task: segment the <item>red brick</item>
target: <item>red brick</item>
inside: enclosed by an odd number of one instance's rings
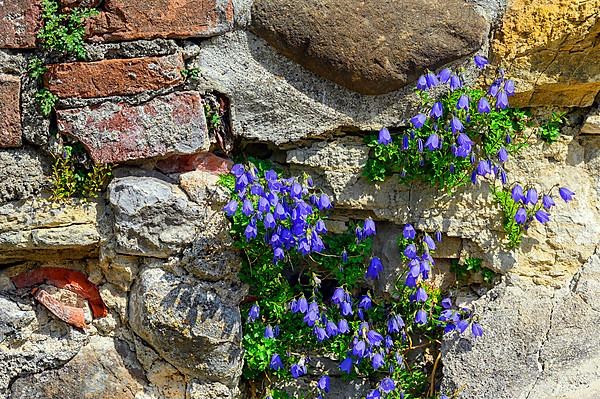
[[[160,38],[176,38],[205,37],[221,34],[232,29],[233,25],[233,7],[232,0],[106,0],[102,6],[103,10],[100,15],[91,19],[89,25],[89,37],[93,40],[113,41]]]
[[[40,0],[5,0],[0,2],[0,48],[34,48],[36,44],[36,34],[41,24],[41,11]]]
[[[22,140],[20,106],[20,78],[13,76],[0,74],[0,147],[4,148],[9,147],[18,147],[22,145]]]
[[[126,59],[116,59],[93,62],[79,62],[56,64],[49,65],[49,69],[44,78],[44,84],[48,89],[61,98],[71,97],[86,98],[136,94],[148,90],[156,90],[176,86],[185,82],[180,71],[185,68],[181,54],[160,57],[150,57]]]
[[[177,155],[157,162],[156,166],[162,173],[180,173],[198,170],[219,174],[229,173],[229,172],[234,163],[229,159],[223,158],[209,152],[205,152],[201,153],[188,155]]]
[[[199,92],[194,91],[179,92],[157,97],[141,105],[130,105],[126,103],[115,103],[107,102],[100,105],[76,109],[56,110],[59,130],[79,140],[86,148],[94,162],[113,163],[157,157],[165,157],[178,154],[191,154],[208,149],[210,145],[206,123]]]

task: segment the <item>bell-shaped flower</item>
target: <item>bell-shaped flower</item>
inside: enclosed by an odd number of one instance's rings
[[[489,61],[484,57],[480,55],[476,55],[474,58],[475,65],[480,69],[484,69],[486,65],[490,64],[489,63]]]
[[[487,99],[484,97],[480,97],[482,98],[478,101],[478,105],[477,110],[480,114],[489,113],[491,112],[491,108],[489,103]]]
[[[535,217],[540,223],[544,224],[550,221],[550,216],[546,211],[539,209],[541,210],[536,211],[535,213]]]
[[[566,202],[568,202],[574,198],[575,193],[569,189],[565,187],[561,187],[563,188],[559,188],[559,193],[562,199]]]
[[[272,355],[269,365],[271,369],[277,371],[283,368],[284,366],[281,357],[276,353]]]
[[[434,103],[431,110],[430,115],[433,119],[437,119],[441,117],[443,114],[443,108],[442,103],[438,101],[439,102]]]
[[[521,207],[517,211],[514,218],[517,224],[521,224],[521,225],[525,223],[527,219],[527,213],[525,209]]]
[[[371,364],[374,370],[376,370],[386,365],[383,357],[380,353],[376,353],[372,356],[371,363]]]
[[[464,127],[461,121],[455,116],[451,119],[450,125],[452,132],[456,134],[456,133],[461,132],[464,130]]]
[[[378,143],[382,145],[388,145],[393,142],[389,131],[387,128],[382,128],[379,132],[378,139]]]
[[[248,320],[249,322],[253,322],[254,321],[260,317],[260,308],[258,304],[253,304],[250,309],[248,315]]]
[[[323,375],[319,380],[317,385],[319,389],[325,392],[326,393],[328,393],[330,389],[330,377],[327,375]]]
[[[469,97],[466,95],[464,94],[460,96],[457,102],[456,108],[460,110],[468,110],[469,108]]]
[[[544,195],[542,199],[542,203],[545,209],[549,209],[554,206],[555,206],[555,202],[554,202],[553,198],[548,195]]]
[[[424,310],[420,309],[422,310],[418,310],[415,316],[415,320],[416,324],[418,324],[422,325],[427,323],[427,314]]]
[[[426,119],[426,116],[423,114],[418,114],[411,118],[410,121],[414,127],[418,129],[422,127],[425,123]]]

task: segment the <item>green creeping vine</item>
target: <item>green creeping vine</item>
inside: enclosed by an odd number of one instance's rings
[[[485,90],[466,87],[460,73],[446,68],[437,74],[430,72],[418,79],[416,93],[421,101],[418,114],[410,119],[410,125],[393,135],[384,127],[378,134],[366,137],[366,143],[372,150],[363,172],[371,181],[383,181],[387,176],[398,175],[402,182],[422,181],[449,192],[468,183],[476,184],[481,180],[488,180],[495,200],[504,214],[504,226],[507,246],[512,249],[520,244],[523,236],[534,220],[544,224],[550,220],[549,211],[555,204],[550,192],[541,196],[535,187],[524,188],[518,183],[509,184],[505,166],[509,156],[518,152],[527,142],[527,138],[520,137],[528,123],[529,114],[521,110],[509,108],[508,98],[515,93],[514,81],[505,78],[503,69],[499,71],[489,88]],[[557,140],[564,115],[554,114],[548,122],[537,129],[539,136],[549,142]],[[563,187],[558,190],[562,199],[568,203],[575,194],[567,188]],[[476,56],[475,63],[481,70],[489,64],[484,57]],[[443,91],[436,97],[432,97],[430,90],[436,87]]]

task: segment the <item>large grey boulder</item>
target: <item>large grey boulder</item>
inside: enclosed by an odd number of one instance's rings
[[[238,307],[240,290],[223,283],[202,283],[185,276],[178,276],[157,267],[150,267],[142,270],[132,289],[129,305],[129,322],[133,331],[153,348],[166,360],[186,375],[207,381],[219,382],[231,388],[236,386],[240,376],[242,363],[241,332],[241,319]]]
[[[196,234],[200,210],[198,206],[189,200],[185,193],[176,186],[153,177],[125,177],[116,179],[109,185],[109,202],[114,215],[114,229],[116,244],[116,251],[121,254],[165,258],[174,253],[184,246],[192,241]]]
[[[444,370],[443,389],[446,393],[460,392],[458,398],[473,399],[535,399],[566,398],[589,399],[597,398],[600,391],[600,310],[597,299],[600,294],[600,257],[594,254],[568,284],[557,290],[547,287],[535,285],[524,279],[507,280],[489,292],[475,304],[485,331],[481,339],[453,336],[446,337],[442,346]]]
[[[415,80],[426,69],[434,70],[441,66],[469,55],[480,49],[488,35],[489,25],[485,18],[474,9],[470,2],[462,0],[448,0],[441,4],[434,0],[369,1],[353,0],[327,0],[316,2],[306,2],[291,0],[255,0],[252,11],[252,30],[265,39],[284,54],[313,72],[352,90],[366,94],[382,94],[396,90]]]

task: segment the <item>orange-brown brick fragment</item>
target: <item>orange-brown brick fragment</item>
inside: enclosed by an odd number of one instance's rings
[[[64,98],[74,97],[81,98],[87,98],[137,94],[149,90],[156,90],[176,86],[182,84],[184,80],[180,72],[184,69],[184,62],[181,54],[159,57],[147,57],[127,59],[115,59],[92,62],[79,62],[55,64],[49,65],[48,70],[44,77],[44,84],[48,89],[59,97]]]
[[[0,148],[13,147],[20,147],[22,143],[20,104],[20,78],[13,76],[0,74]]]
[[[63,321],[75,327],[83,329],[87,328],[83,309],[81,308],[69,306],[64,304],[52,296],[45,290],[37,288],[32,288],[32,296],[39,302],[58,318]]]
[[[34,48],[36,45],[36,34],[41,25],[41,0],[5,0],[0,2],[0,48]]]
[[[103,2],[101,14],[89,20],[88,36],[91,40],[112,41],[117,41],[143,39],[206,37],[225,33],[233,28],[234,11],[232,0],[107,0]]]
[[[40,284],[45,283],[69,290],[88,300],[94,318],[99,318],[107,316],[107,309],[100,295],[98,288],[87,279],[86,275],[78,271],[64,268],[54,267],[44,267],[35,269],[18,275],[12,278],[13,284],[18,288],[32,287]]]

